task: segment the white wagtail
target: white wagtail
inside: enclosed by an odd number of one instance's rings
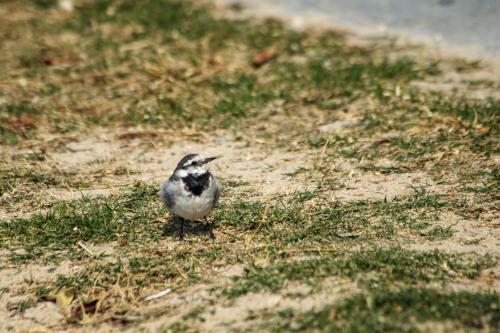
[[[212,225],[207,221],[206,217],[217,204],[219,197],[221,188],[215,177],[208,170],[207,163],[215,159],[217,157],[210,157],[206,158],[198,154],[190,154],[183,157],[179,162],[170,178],[162,184],[160,191],[160,197],[162,201],[174,215],[179,216],[181,220],[180,239],[182,240],[184,236],[184,220],[193,221],[203,219],[209,228],[211,238],[215,239],[212,229]]]

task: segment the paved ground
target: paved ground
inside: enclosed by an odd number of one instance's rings
[[[371,31],[377,33],[384,32],[402,34],[420,39],[425,39],[432,42],[444,43],[454,46],[465,47],[477,55],[485,54],[500,58],[500,1],[494,0],[423,0],[419,1],[407,0],[298,0],[291,1],[285,0],[238,0],[239,3],[278,6],[293,14],[302,13],[318,14],[341,26]]]

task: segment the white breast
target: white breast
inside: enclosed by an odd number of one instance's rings
[[[166,190],[172,194],[174,198],[174,202],[173,206],[169,208],[173,214],[177,215],[187,220],[199,220],[207,216],[213,208],[214,198],[216,188],[212,178],[211,177],[209,186],[200,196],[190,195],[188,193],[180,180],[169,184]]]

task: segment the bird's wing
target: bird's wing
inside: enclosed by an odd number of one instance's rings
[[[167,181],[162,184],[160,191],[160,197],[163,203],[169,208],[173,207],[174,203],[174,198],[172,189],[173,183],[169,181]]]
[[[221,188],[220,184],[219,184],[216,179],[212,174],[212,179],[214,183],[215,187],[214,199],[213,200],[212,207],[215,207],[217,204],[220,196]]]

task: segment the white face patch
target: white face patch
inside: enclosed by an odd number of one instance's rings
[[[181,169],[180,169],[176,171],[176,175],[181,178],[183,178],[187,176],[188,174],[187,170]]]
[[[188,167],[192,165],[194,163],[192,162],[197,162],[202,160],[205,158],[201,155],[197,155],[193,157],[189,160],[184,163],[183,167]]]
[[[188,168],[188,173],[189,173],[196,176],[206,173],[208,170],[206,166],[207,165],[200,165],[202,166],[197,166]]]
[[[176,171],[176,175],[181,178],[183,178],[189,175],[198,176],[206,173],[207,171],[208,173],[208,169],[205,164],[201,166],[193,166],[189,167],[186,169],[179,169]]]

